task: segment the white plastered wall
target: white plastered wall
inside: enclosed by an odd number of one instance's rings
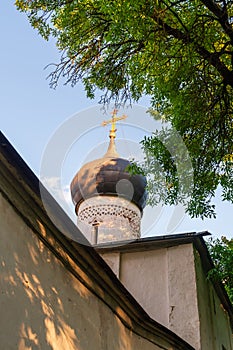
[[[186,244],[173,247],[146,251],[114,253],[110,253],[102,254],[103,257],[119,278],[124,285],[152,318],[170,329],[193,346],[196,349],[200,349],[200,335],[196,285],[194,261],[193,249],[192,244]]]

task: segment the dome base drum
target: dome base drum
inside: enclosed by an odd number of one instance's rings
[[[92,244],[108,242],[119,240],[128,240],[140,238],[140,230],[141,212],[136,205],[121,197],[105,196],[96,196],[83,201],[78,208],[78,218],[77,225]]]

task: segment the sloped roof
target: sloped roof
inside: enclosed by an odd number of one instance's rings
[[[166,349],[173,347],[178,350],[195,350],[190,345],[171,331],[157,322],[151,319],[144,310],[120,282],[109,267],[95,250],[88,242],[79,230],[49,193],[46,190],[35,175],[0,131],[0,191],[6,199],[34,233],[61,262],[70,273],[71,273],[93,293],[100,299],[120,318],[124,325],[140,336],[155,344]],[[46,234],[42,232],[40,223],[46,228]],[[43,203],[41,199],[41,191],[43,191]],[[43,204],[46,199],[46,211]]]

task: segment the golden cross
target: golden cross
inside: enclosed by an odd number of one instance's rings
[[[118,110],[116,109],[114,109],[112,113],[110,114],[112,114],[112,118],[110,120],[104,121],[103,121],[101,125],[104,126],[108,125],[106,124],[111,124],[110,137],[111,139],[111,137],[115,138],[116,134],[115,135],[116,129],[116,122],[120,120],[126,119],[128,117],[125,115],[120,116],[122,117],[117,117],[117,114]]]

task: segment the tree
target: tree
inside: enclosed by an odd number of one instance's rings
[[[187,202],[187,210],[191,216],[211,217],[215,215],[214,206],[211,201],[218,186],[222,188],[222,199],[233,202],[233,157],[232,153],[233,125],[232,115],[233,107],[233,1],[225,0],[193,0],[187,1],[153,0],[16,0],[17,8],[26,13],[33,27],[47,40],[52,36],[56,39],[58,48],[61,52],[61,61],[53,65],[54,69],[50,75],[50,85],[56,87],[60,79],[65,79],[65,83],[74,86],[80,79],[85,87],[88,97],[93,97],[96,89],[100,89],[103,93],[100,103],[108,103],[112,101],[117,105],[130,101],[136,101],[144,94],[151,96],[151,113],[156,117],[160,117],[169,122],[182,138],[188,150],[191,161],[194,179],[193,186],[181,186],[177,171],[177,161],[165,146],[170,134],[165,128],[161,134],[142,140],[142,144],[151,160],[142,166],[148,173],[151,201],[155,203],[163,199],[166,203],[173,204],[179,201]],[[157,195],[158,187],[152,186],[163,174],[163,194]],[[182,177],[189,171],[185,168]],[[154,167],[147,166],[156,163]]]
[[[233,305],[233,239],[229,240],[224,237],[220,239],[212,239],[207,242],[207,245],[212,259],[215,265],[214,269],[209,272],[209,277],[218,280],[220,280],[223,284],[228,294],[230,300]]]

